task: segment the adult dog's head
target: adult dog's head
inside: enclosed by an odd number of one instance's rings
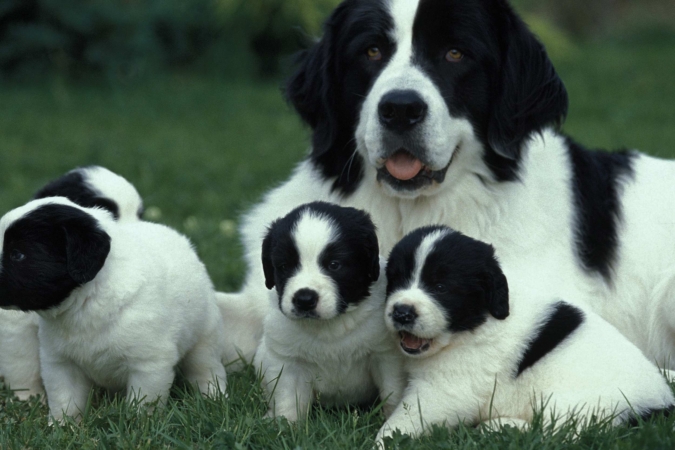
[[[356,307],[369,296],[372,284],[379,278],[380,269],[378,244],[375,227],[367,213],[359,210],[321,202],[315,202],[297,208],[271,225],[262,245],[262,260],[267,289],[277,288],[279,310],[290,319],[332,319]]]
[[[300,68],[287,85],[287,96],[302,117],[313,129],[313,160],[326,178],[333,180],[333,188],[345,194],[355,192],[366,171],[376,171],[378,179],[390,195],[409,198],[434,194],[467,175],[506,181],[517,179],[522,145],[530,135],[563,120],[567,110],[567,93],[544,49],[505,0],[345,0],[327,21],[323,38],[300,56]]]
[[[475,329],[487,321],[489,317],[499,320],[505,320],[509,314],[508,283],[494,255],[494,250],[490,245],[473,239],[445,227],[436,226],[421,228],[409,234],[396,245],[392,251],[386,269],[388,285],[385,318],[388,328],[399,334],[401,349],[409,356],[429,356],[451,344],[455,336]]]

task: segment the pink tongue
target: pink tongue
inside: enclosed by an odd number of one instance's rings
[[[417,350],[421,348],[425,344],[429,341],[427,339],[423,339],[408,333],[404,332],[402,334],[402,342],[406,348],[411,349]]]
[[[387,160],[385,164],[386,168],[391,175],[395,178],[402,181],[406,181],[411,179],[418,175],[423,168],[423,165],[421,161],[413,156],[409,153],[401,150],[397,152],[389,158]]]

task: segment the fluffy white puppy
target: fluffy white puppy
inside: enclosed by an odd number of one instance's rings
[[[277,288],[270,297],[273,306],[265,321],[262,342],[255,357],[255,365],[261,369],[263,384],[270,401],[268,416],[282,416],[291,421],[304,417],[313,401],[317,399],[323,404],[366,404],[376,399],[378,394],[384,402],[385,413],[391,412],[397,403],[405,385],[401,357],[386,331],[383,314],[386,281],[381,269],[375,227],[367,214],[355,209],[317,202],[300,207],[273,223],[263,243],[262,260],[268,289]]]
[[[416,437],[432,424],[455,426],[462,422],[470,424],[485,420],[523,425],[531,421],[535,410],[543,408],[543,419],[548,422],[555,418],[558,426],[574,413],[582,426],[589,415],[611,419],[614,424],[629,422],[662,410],[671,411],[675,400],[667,383],[657,368],[631,343],[614,328],[594,313],[549,296],[546,291],[509,290],[506,278],[494,256],[494,249],[489,245],[443,227],[426,227],[409,234],[392,250],[387,267],[388,293],[385,315],[388,328],[398,335],[411,379],[402,401],[378,433],[378,444],[396,429]]]
[[[35,194],[34,199],[50,197],[66,197],[78,205],[86,207],[98,207],[108,210],[119,222],[136,221],[141,217],[143,209],[142,199],[134,186],[121,176],[99,166],[89,166],[75,169],[59,178],[48,183]],[[44,395],[44,390],[40,376],[38,331],[38,316],[34,313],[0,310],[0,375],[20,400],[25,400],[32,396]]]
[[[59,421],[64,415],[77,415],[84,408],[92,385],[99,385],[112,390],[126,390],[128,398],[142,401],[166,400],[174,377],[174,368],[179,364],[189,382],[197,384],[201,392],[210,394],[225,388],[226,376],[222,361],[224,346],[224,328],[214,297],[214,289],[206,271],[187,238],[164,226],[140,221],[117,224],[107,210],[83,208],[64,198],[55,197],[33,201],[6,214],[0,221],[2,244],[0,251],[0,307],[37,312],[40,318],[39,333],[41,370],[51,415]]]

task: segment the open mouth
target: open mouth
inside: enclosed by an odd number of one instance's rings
[[[411,355],[417,355],[421,354],[425,352],[430,348],[432,341],[431,339],[427,339],[421,338],[410,333],[404,331],[400,331],[399,334],[401,338],[400,345],[404,352]]]
[[[459,152],[459,144],[454,152],[450,161],[447,166],[439,170],[433,170],[427,166],[419,159],[405,149],[400,149],[386,159],[384,166],[378,170],[378,180],[387,182],[395,188],[401,190],[415,190],[434,183],[435,182],[439,184],[443,182],[450,166]]]

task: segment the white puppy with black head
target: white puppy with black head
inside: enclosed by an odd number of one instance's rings
[[[141,217],[143,209],[142,199],[133,185],[124,178],[101,166],[89,166],[75,169],[42,187],[35,195],[34,199],[53,197],[65,197],[82,207],[98,207],[108,210],[119,222],[136,221]],[[40,375],[38,331],[38,315],[33,313],[0,310],[0,375],[20,400],[25,400],[32,396],[45,395]]]
[[[222,361],[224,346],[224,328],[214,297],[214,289],[206,271],[187,238],[164,226],[140,221],[117,223],[108,211],[96,208],[83,208],[64,198],[55,197],[33,201],[6,214],[0,221],[0,307],[37,312],[40,318],[39,333],[41,372],[52,416],[59,421],[65,415],[78,415],[84,408],[92,386],[97,385],[116,391],[126,389],[128,398],[144,402],[167,398],[177,364],[181,366],[188,381],[198,385],[201,392],[212,393],[225,388],[226,376]]]
[[[269,396],[269,416],[282,416],[291,421],[304,417],[315,398],[323,404],[364,404],[372,402],[379,395],[385,402],[385,413],[390,412],[397,403],[405,385],[400,354],[386,332],[383,314],[386,281],[380,263],[375,227],[367,214],[356,209],[316,202],[298,208],[272,224],[264,241],[262,255],[267,289],[277,288],[270,296],[273,307],[265,320],[263,338],[255,358],[255,365],[262,370],[263,384]]]
[[[402,401],[378,433],[378,444],[396,429],[416,437],[432,424],[455,426],[462,422],[473,424],[484,421],[525,425],[533,419],[534,411],[543,408],[543,418],[547,423],[555,417],[557,426],[574,413],[582,426],[590,415],[611,419],[614,424],[629,422],[661,410],[670,411],[675,401],[669,387],[657,368],[631,343],[614,328],[594,313],[549,296],[547,292],[520,288],[521,280],[510,287],[491,246],[444,227],[426,227],[409,234],[392,250],[387,267],[388,286],[387,290],[386,321],[389,330],[397,335],[411,379]]]

